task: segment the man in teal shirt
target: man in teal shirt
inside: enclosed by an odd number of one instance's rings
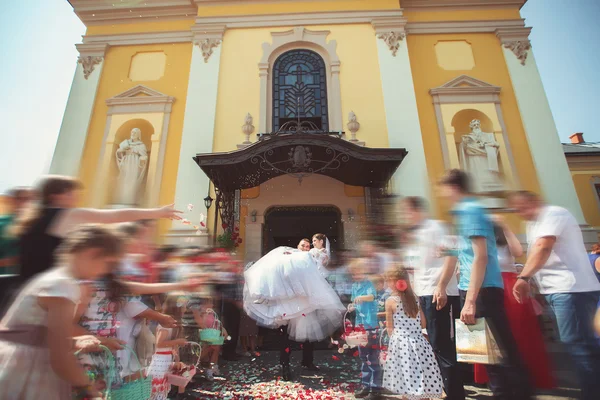
[[[477,318],[484,318],[502,351],[504,357],[501,365],[485,365],[490,381],[490,386],[495,398],[520,400],[531,399],[531,391],[527,372],[522,361],[514,338],[511,332],[504,305],[504,294],[502,277],[499,265],[493,224],[484,207],[473,198],[470,192],[470,178],[464,171],[454,169],[448,172],[440,183],[442,194],[452,204],[458,238],[458,257],[460,277],[458,286],[460,293],[462,308],[460,318],[465,324],[475,324]],[[441,285],[444,289],[452,273],[444,270]],[[446,268],[455,268],[455,263],[447,263]]]

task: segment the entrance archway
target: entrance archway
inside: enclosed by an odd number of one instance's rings
[[[332,253],[338,248],[343,241],[343,229],[340,210],[334,206],[274,206],[267,210],[264,217],[263,246],[263,255],[276,247],[283,246],[296,247],[300,239],[305,238],[311,238],[314,233],[323,233],[329,238],[331,245]]]

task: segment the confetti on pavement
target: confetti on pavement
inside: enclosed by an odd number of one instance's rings
[[[279,379],[280,368],[277,362],[279,352],[271,351],[262,353],[262,357],[242,359],[236,362],[228,362],[221,367],[222,377],[218,377],[212,382],[202,379],[191,382],[185,392],[197,399],[219,399],[242,400],[252,399],[275,400],[284,399],[313,400],[354,399],[353,393],[359,388],[359,367],[358,360],[350,355],[340,355],[337,362],[331,359],[331,351],[315,351],[316,362],[321,368],[317,375],[302,369],[300,365],[301,352],[292,352],[292,363],[291,368],[294,381],[288,382]]]

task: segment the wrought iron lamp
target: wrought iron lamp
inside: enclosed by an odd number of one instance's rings
[[[213,202],[213,198],[209,195],[206,195],[208,196],[204,198],[204,204],[207,210],[211,207]]]

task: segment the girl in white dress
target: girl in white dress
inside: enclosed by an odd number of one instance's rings
[[[0,323],[0,389],[2,399],[15,400],[60,400],[72,398],[71,387],[83,398],[95,398],[99,396],[74,354],[76,350],[73,345],[74,317],[76,307],[80,299],[83,280],[94,280],[108,275],[121,256],[122,240],[108,228],[83,225],[69,235],[61,248],[58,266],[33,277],[24,287]]]
[[[383,387],[396,394],[402,395],[407,399],[440,398],[442,394],[442,377],[432,349],[422,332],[425,320],[422,315],[415,295],[410,285],[408,273],[401,267],[394,267],[386,273],[387,286],[393,290],[386,302],[386,325],[390,339],[383,377]]]
[[[284,247],[275,248],[245,271],[244,306],[246,313],[260,325],[269,328],[276,328],[283,325],[288,325],[288,335],[293,340],[299,342],[324,340],[342,325],[342,316],[345,310],[336,293],[325,279],[325,270],[330,258],[329,241],[324,234],[315,234],[312,239],[314,248],[309,251]]]
[[[179,347],[184,345],[188,342],[182,335],[181,321],[186,309],[187,303],[187,299],[183,293],[180,292],[170,293],[163,305],[163,313],[172,316],[179,327],[173,328],[165,328],[158,324],[156,335],[156,350],[148,370],[148,376],[152,376],[152,387],[151,400],[167,400],[170,389],[170,385],[167,381],[166,375],[169,371],[172,365],[173,361],[179,361]]]

